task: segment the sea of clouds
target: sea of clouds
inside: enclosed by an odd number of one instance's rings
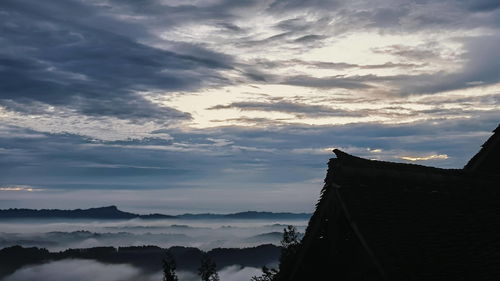
[[[263,244],[274,244],[279,245],[283,228],[287,225],[296,225],[299,232],[304,232],[307,224],[306,220],[234,220],[228,219],[188,220],[170,219],[152,220],[148,219],[114,220],[78,220],[72,219],[42,220],[32,220],[0,221],[0,248],[16,245],[31,247],[35,246],[46,248],[52,251],[59,251],[71,248],[84,248],[104,246],[132,246],[153,245],[165,248],[173,246],[179,246],[196,247],[202,250],[208,250],[219,247],[230,248],[252,247]]]
[[[125,264],[107,264],[91,260],[73,259],[56,261],[38,265],[24,267],[9,276],[5,277],[0,281],[65,281],[69,280],[74,281],[86,281],[90,280],[95,281],[158,281],[162,280],[162,276],[161,272],[147,273],[135,267]],[[260,275],[260,269],[249,267],[228,266],[222,269],[218,272],[220,280],[229,281],[246,281],[250,280],[252,276]],[[178,276],[180,281],[196,281],[200,278],[195,272],[179,271]]]

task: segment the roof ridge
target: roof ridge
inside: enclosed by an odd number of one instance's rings
[[[492,132],[494,133],[481,145],[481,149],[472,157],[464,167],[464,170],[469,170],[473,171],[480,170],[487,170],[487,158],[494,150],[496,146],[500,146],[500,123]]]
[[[435,167],[422,165],[418,164],[408,163],[396,162],[380,160],[369,159],[353,155],[345,152],[338,149],[333,150],[337,158],[336,159],[346,163],[360,164],[375,165],[392,165],[397,166],[416,167],[445,170],[458,170],[456,169],[446,169]]]

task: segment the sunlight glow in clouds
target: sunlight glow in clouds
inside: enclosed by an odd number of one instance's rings
[[[251,121],[262,119],[271,120],[279,124],[339,125],[368,122],[378,122],[388,124],[408,123],[417,121],[448,118],[452,119],[469,117],[467,112],[500,110],[500,106],[494,98],[488,103],[488,96],[495,97],[500,91],[500,84],[488,86],[477,86],[464,90],[457,90],[433,94],[405,97],[394,97],[383,99],[377,99],[373,96],[361,93],[354,95],[355,90],[351,90],[351,95],[347,96],[343,91],[325,89],[319,90],[293,86],[255,84],[248,86],[234,86],[206,91],[202,93],[178,93],[165,99],[160,96],[150,97],[152,102],[175,108],[179,110],[192,113],[193,120],[186,124],[195,128],[205,128],[232,125],[268,126],[274,123],[265,124]],[[297,107],[283,108],[276,107],[277,102],[285,102],[291,104],[300,104],[304,109],[311,108],[307,113],[297,111]],[[238,103],[255,103],[257,100],[260,106],[246,107],[237,106]],[[323,106],[327,111],[322,114],[313,106]],[[219,109],[215,109],[217,105],[222,105]]]
[[[401,156],[400,158],[404,160],[413,161],[424,161],[434,159],[448,159],[448,155],[444,154],[436,154],[438,155],[420,156],[421,157],[415,156]]]
[[[453,38],[459,35],[464,36],[466,34],[458,32],[443,34],[445,33],[438,33],[390,34],[382,34],[370,32],[362,32],[358,33],[348,34],[339,38],[332,38],[330,44],[324,47],[313,49],[309,52],[304,53],[300,57],[306,61],[319,61],[342,62],[363,65],[380,65],[397,60],[404,62],[415,62],[419,64],[423,64],[425,67],[419,71],[435,72],[440,71],[449,71],[458,66],[459,55],[464,51],[461,43],[453,42]],[[434,61],[430,58],[400,57],[393,53],[387,51],[397,46],[412,49],[417,49],[421,52],[431,52],[437,50],[441,53],[443,61]],[[375,72],[369,70],[349,72],[350,75],[365,75]],[[401,73],[400,69],[392,69],[393,73],[386,71],[385,75]],[[475,32],[466,35],[472,36]],[[380,69],[375,71],[380,72]]]
[[[36,188],[28,186],[2,186],[4,187],[0,187],[0,191],[24,191],[31,192],[44,191],[44,189]]]

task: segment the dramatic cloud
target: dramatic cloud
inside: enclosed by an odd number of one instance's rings
[[[258,208],[268,210],[309,211],[317,197],[332,148],[338,148],[366,158],[417,163],[442,167],[462,167],[498,125],[500,113],[500,61],[497,52],[500,42],[500,5],[494,0],[398,1],[394,0],[360,1],[233,0],[189,1],[54,0],[49,2],[30,0],[0,0],[0,185],[4,207],[53,207],[57,205],[87,207],[97,204],[119,204],[137,210],[201,210],[225,211]],[[23,186],[41,191],[14,188]]]
[[[28,113],[33,102],[41,102],[55,106],[66,106],[85,115],[96,116],[112,116],[124,119],[148,118],[163,119],[189,118],[189,114],[172,109],[156,106],[142,97],[141,92],[155,91],[192,90],[204,85],[215,84],[225,79],[216,73],[221,69],[231,69],[231,58],[193,45],[171,43],[170,49],[182,48],[182,51],[173,51],[166,48],[160,48],[140,42],[141,32],[145,33],[144,27],[134,27],[134,23],[128,23],[115,17],[102,15],[102,8],[97,5],[86,5],[77,1],[42,3],[27,1],[6,1],[0,6],[2,13],[1,21],[3,50],[0,54],[1,74],[0,86],[2,105],[21,112],[25,108]],[[117,26],[132,26],[131,35],[139,38],[127,36],[125,31]]]

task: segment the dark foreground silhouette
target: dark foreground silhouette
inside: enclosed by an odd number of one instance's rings
[[[331,159],[321,196],[302,241],[294,255],[280,264],[279,281],[328,280],[370,280],[419,281],[466,280],[475,281],[500,280],[500,125],[495,132],[463,169],[442,169],[417,165],[368,160],[353,156],[338,150],[333,150],[338,158]]]
[[[173,247],[166,249],[154,246],[128,247],[101,247],[82,249],[70,249],[59,252],[50,252],[46,249],[33,247],[31,248],[26,248],[19,246],[14,246],[0,250],[0,279],[12,273],[23,266],[40,264],[52,261],[67,259],[90,259],[105,263],[114,264],[120,264],[125,263],[130,264],[147,272],[157,272],[162,270],[162,260],[168,251],[176,261],[177,269],[191,271],[197,271],[200,265],[200,261],[205,252],[196,248],[186,247]],[[259,267],[263,265],[277,263],[280,256],[280,247],[268,244],[250,248],[217,248],[206,252],[207,257],[211,259],[221,268],[232,265]]]

